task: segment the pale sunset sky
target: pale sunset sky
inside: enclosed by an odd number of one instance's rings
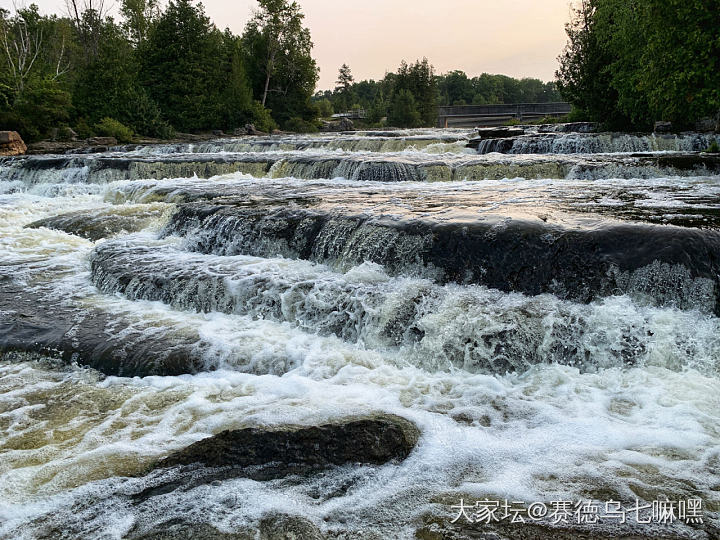
[[[484,72],[505,74],[516,77],[536,77],[545,81],[553,79],[558,57],[565,42],[564,26],[570,15],[570,0],[299,0],[315,45],[313,54],[321,70],[318,89],[331,89],[337,77],[337,71],[342,62],[349,65],[356,80],[382,78],[386,71],[395,71],[401,60],[413,61],[426,56],[440,74],[458,68],[473,76]],[[207,13],[219,28],[229,27],[234,33],[241,33],[256,4],[256,0],[204,0]],[[65,0],[35,0],[43,12],[66,13]],[[0,5],[10,9],[11,0],[0,0]]]

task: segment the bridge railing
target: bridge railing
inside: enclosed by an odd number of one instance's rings
[[[571,104],[563,102],[552,102],[548,103],[491,104],[485,105],[444,106],[438,108],[438,127],[470,127],[486,125],[498,125],[514,119],[519,121],[536,119],[546,116],[554,116],[568,114],[571,110]]]
[[[365,109],[355,109],[349,111],[333,114],[331,118],[339,118],[358,119],[362,119],[366,118],[367,114]]]

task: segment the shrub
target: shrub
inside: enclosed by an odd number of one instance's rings
[[[332,104],[327,98],[323,98],[317,102],[318,112],[320,117],[325,118],[329,118],[333,115],[334,111]]]
[[[95,132],[94,131],[87,122],[86,119],[81,117],[77,121],[74,129],[80,139],[86,139],[95,136]]]
[[[108,117],[105,117],[98,123],[95,126],[97,133],[104,136],[113,137],[119,142],[126,143],[131,142],[133,134],[132,130],[116,120]]]
[[[283,128],[288,131],[299,133],[313,133],[318,131],[318,127],[314,124],[304,120],[298,117],[293,117],[284,124]]]
[[[144,90],[140,89],[133,92],[130,110],[128,117],[128,123],[136,133],[150,137],[154,137],[162,139],[172,139],[175,135],[175,131],[169,123],[162,118],[161,111],[157,105]]]
[[[271,111],[263,106],[259,101],[254,101],[251,109],[252,117],[252,122],[258,130],[270,133],[275,129],[277,129],[277,125],[271,115]]]
[[[719,145],[717,140],[713,140],[705,151],[705,152],[710,153],[720,153],[720,145]]]

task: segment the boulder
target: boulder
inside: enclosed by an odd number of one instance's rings
[[[700,119],[695,123],[694,127],[695,131],[702,132],[712,132],[716,130],[716,119],[711,117],[705,117]]]
[[[51,141],[47,140],[45,141],[41,141],[29,144],[27,152],[29,154],[59,154],[79,149],[83,147],[84,143],[73,142],[69,141]]]
[[[244,128],[236,130],[235,133],[237,135],[241,135],[262,136],[267,135],[267,133],[256,129],[255,125],[251,123],[246,124]]]
[[[354,123],[348,118],[342,118],[340,121],[340,130],[343,131],[354,131],[355,129]]]
[[[280,477],[323,469],[335,465],[358,463],[380,465],[392,460],[403,460],[410,454],[420,436],[417,428],[407,420],[393,416],[379,416],[311,427],[290,426],[285,428],[269,430],[254,428],[224,431],[216,435],[199,441],[171,455],[157,465],[161,468],[197,464],[212,468],[227,467],[234,469],[232,476],[245,476],[246,471],[260,467],[265,467],[263,477]]]
[[[321,120],[322,125],[321,127],[321,131],[328,132],[333,132],[354,131],[355,129],[354,123],[348,118],[340,118],[342,119],[330,121]]]
[[[669,133],[673,132],[673,125],[671,122],[663,121],[655,121],[653,132],[658,133]]]
[[[482,140],[486,139],[507,138],[524,135],[525,131],[521,128],[509,127],[490,127],[486,128],[477,128],[478,138]]]
[[[218,434],[201,440],[173,454],[157,463],[147,474],[147,488],[132,495],[133,504],[143,504],[150,499],[179,489],[186,490],[203,485],[214,485],[225,480],[241,477],[262,481],[291,477],[298,479],[310,476],[336,466],[351,464],[380,465],[405,459],[414,448],[419,438],[419,430],[413,423],[398,416],[382,414],[376,416],[352,419],[313,427],[285,426],[272,429],[250,428],[224,431]]]
[[[19,134],[15,131],[0,131],[0,156],[12,156],[25,154],[27,150],[27,147]]]

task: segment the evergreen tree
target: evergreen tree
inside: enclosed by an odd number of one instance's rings
[[[352,94],[352,88],[354,80],[350,68],[347,64],[343,64],[339,69],[338,78],[336,82],[335,92],[339,93],[341,102],[340,101],[341,110],[344,111],[348,110],[353,106],[354,102]]]
[[[411,91],[406,89],[401,89],[394,95],[387,118],[388,124],[394,127],[402,127],[407,128],[418,127],[422,124],[422,119],[417,107],[415,99]]]
[[[587,113],[588,117],[613,128],[649,129],[655,120],[670,120],[678,127],[692,127],[693,123],[704,116],[720,115],[720,40],[717,35],[720,24],[720,0],[649,0],[628,2],[620,0],[582,0],[567,28],[568,44],[560,59],[560,68],[557,73],[559,87],[565,98]]]

